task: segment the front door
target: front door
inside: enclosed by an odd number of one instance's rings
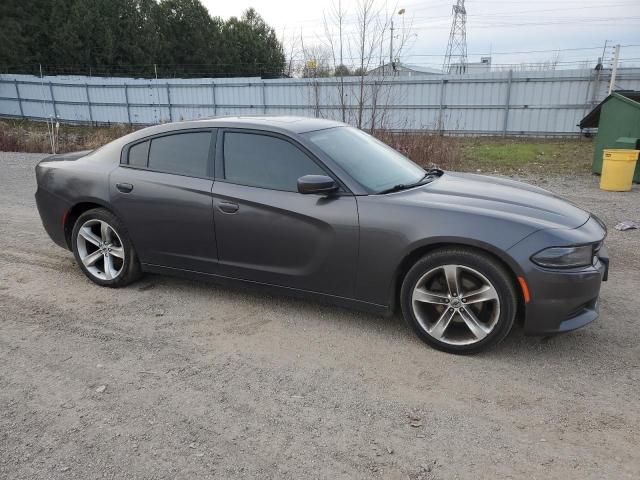
[[[358,242],[358,218],[355,198],[345,191],[329,195],[305,195],[297,192],[297,178],[309,174],[328,174],[323,168],[296,144],[282,136],[250,131],[228,130],[221,134],[216,180],[213,186],[214,217],[221,273],[228,276],[298,289],[353,298]]]
[[[116,212],[123,220],[141,262],[146,264],[211,273],[217,273],[217,255],[212,210],[212,142],[215,134],[208,130],[164,135],[142,141],[125,149],[123,164],[110,174],[110,195]]]

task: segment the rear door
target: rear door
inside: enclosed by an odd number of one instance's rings
[[[344,189],[332,195],[304,195],[297,192],[297,178],[309,174],[331,175],[328,171],[300,145],[287,137],[263,132],[233,129],[219,132],[216,153],[216,180],[213,186],[214,217],[221,273],[233,277],[345,297],[353,296],[358,247],[358,215],[355,197]]]
[[[212,213],[213,153],[215,146],[215,129],[178,131],[152,137],[128,146],[123,151],[121,165],[110,175],[110,188],[112,203],[118,215],[123,219],[139,257],[142,263],[209,273],[216,273],[217,254]]]

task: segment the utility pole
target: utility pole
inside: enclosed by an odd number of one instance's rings
[[[452,6],[453,20],[443,66],[444,73],[448,73],[452,65],[459,65],[459,73],[466,73],[467,67],[466,23],[466,9],[464,4],[464,0],[457,0],[455,4]]]
[[[390,30],[390,39],[389,60],[389,64],[393,72],[394,69],[395,70],[393,63],[393,43],[394,29],[394,25],[393,18],[391,19]]]
[[[394,31],[394,27],[393,14],[390,23],[390,36],[389,59],[389,64],[393,74],[397,70],[394,62],[394,51],[393,47]],[[399,16],[404,15],[406,9],[402,8],[397,13]]]
[[[618,43],[614,48],[614,57],[612,66],[612,70],[608,93],[610,95],[615,87],[615,83],[617,72],[619,60],[620,46]]]
[[[340,65],[343,66],[343,40],[342,33],[343,15],[341,5],[341,0],[339,0],[338,4],[339,26],[339,45],[340,53],[339,51],[340,59]]]

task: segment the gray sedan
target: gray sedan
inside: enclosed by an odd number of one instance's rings
[[[37,164],[37,205],[46,231],[56,244],[72,251],[83,273],[99,286],[122,287],[136,280],[144,272],[181,275],[239,285],[257,285],[284,293],[316,298],[381,314],[391,314],[398,309],[421,339],[440,350],[461,353],[475,352],[501,341],[519,318],[528,334],[546,335],[575,329],[597,319],[600,282],[607,277],[608,257],[603,244],[607,229],[595,216],[540,188],[506,179],[420,168],[398,152],[361,131],[338,122],[307,118],[266,116],[210,119],[159,125],[124,136],[95,151],[51,156]]]

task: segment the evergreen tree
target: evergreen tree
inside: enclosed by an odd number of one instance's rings
[[[66,73],[104,75],[124,75],[153,76],[156,64],[159,76],[223,76],[258,75],[281,76],[285,62],[282,47],[274,32],[253,9],[247,10],[240,19],[233,17],[227,21],[211,16],[199,0],[29,0],[1,0],[0,5],[0,67],[2,71],[37,73],[38,64],[42,64],[46,74]]]
[[[274,30],[266,24],[262,18],[254,9],[251,8],[244,12],[240,19],[232,17],[225,23],[222,32],[224,50],[227,55],[226,62],[229,64],[225,72],[232,75],[251,75],[280,76],[284,70],[285,60],[282,45],[278,40]]]
[[[159,57],[158,62],[166,71],[164,75],[172,74],[177,75],[190,73],[195,75],[208,73],[212,66],[219,64],[220,38],[220,29],[222,22],[219,18],[211,18],[205,7],[197,0],[162,0],[159,5]]]

